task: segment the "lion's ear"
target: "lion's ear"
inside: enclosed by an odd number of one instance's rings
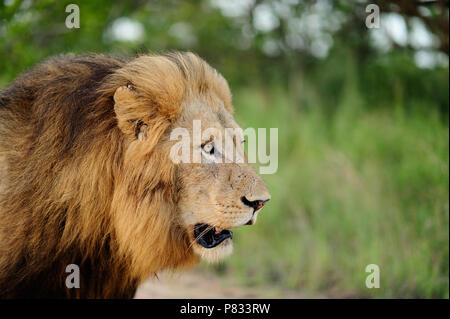
[[[115,105],[114,108],[118,122],[119,128],[126,134],[132,137],[138,138],[141,129],[149,129],[149,137],[154,138],[160,136],[161,132],[169,126],[172,121],[180,115],[182,102],[187,94],[186,89],[186,75],[180,70],[178,65],[165,57],[159,56],[142,56],[130,62],[123,67],[116,71],[114,83],[132,83],[132,85],[121,86],[115,89],[114,98]],[[146,134],[142,134],[143,139]]]
[[[115,101],[114,109],[119,127],[123,132],[131,137],[133,136],[139,140],[143,140],[147,138],[149,125],[147,120],[148,116],[148,109],[139,101],[138,96],[131,84],[117,88],[114,94],[114,103]]]

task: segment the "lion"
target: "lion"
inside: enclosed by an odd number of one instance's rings
[[[232,228],[254,224],[261,209],[270,198],[267,186],[248,161],[227,163],[219,163],[214,160],[222,151],[212,138],[190,145],[201,153],[202,163],[177,163],[170,159],[170,151],[176,141],[170,139],[170,132],[177,128],[193,129],[193,120],[201,120],[203,125],[221,130],[239,127],[234,119],[230,89],[222,75],[193,53],[173,52],[161,55],[149,54],[128,58],[115,57],[99,54],[63,55],[50,58],[21,76],[0,92],[0,275],[0,298],[132,298],[139,284],[164,269],[187,269],[202,260],[215,261],[225,257],[232,252]],[[79,286],[67,286],[68,264],[79,267]],[[242,141],[234,139],[234,146],[242,153]]]

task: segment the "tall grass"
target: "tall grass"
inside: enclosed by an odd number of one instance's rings
[[[235,230],[235,254],[220,267],[247,285],[286,287],[299,290],[309,297],[325,296],[338,297],[354,296],[365,297],[449,297],[449,129],[436,113],[415,111],[403,112],[401,105],[381,110],[366,111],[356,90],[347,90],[336,104],[333,116],[328,116],[321,105],[306,111],[291,102],[284,89],[261,90],[256,87],[235,92],[236,117],[243,127],[277,127],[279,131],[279,168],[276,174],[263,176],[272,193],[272,200],[262,212],[255,226]],[[365,267],[369,264],[377,264],[380,268],[380,289],[368,289],[365,285],[366,274]],[[320,99],[312,97],[311,104],[320,103]]]

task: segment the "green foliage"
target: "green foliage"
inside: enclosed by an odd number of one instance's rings
[[[344,97],[332,119],[320,108],[308,111],[296,110],[286,98],[282,89],[263,92],[257,89],[243,89],[235,93],[235,104],[240,106],[237,116],[250,125],[261,125],[279,127],[279,169],[277,174],[265,176],[273,198],[264,210],[253,229],[239,229],[235,231],[235,250],[227,269],[230,273],[240,276],[242,282],[252,285],[278,285],[306,291],[309,297],[324,296],[343,297],[349,296],[384,297],[448,297],[448,263],[449,209],[448,202],[449,180],[449,132],[436,111],[429,114],[394,114],[388,110],[367,110],[352,97]],[[372,263],[379,264],[381,271],[381,288],[369,290],[365,286],[365,266]]]

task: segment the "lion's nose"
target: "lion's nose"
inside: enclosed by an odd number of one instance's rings
[[[255,212],[261,208],[270,200],[270,198],[266,199],[249,200],[246,196],[242,196],[244,197],[241,197],[241,201],[246,205],[253,208]]]

